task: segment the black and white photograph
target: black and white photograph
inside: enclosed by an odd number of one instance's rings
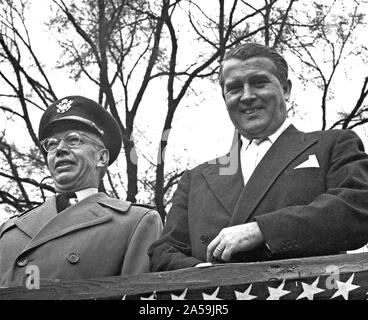
[[[0,0],[0,300],[113,300],[123,307],[130,306],[139,319],[227,318],[242,310],[237,300],[368,300],[368,0],[310,0]]]

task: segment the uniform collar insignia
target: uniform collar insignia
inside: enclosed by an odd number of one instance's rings
[[[63,113],[69,110],[70,109],[73,102],[73,99],[63,99],[63,100],[59,102],[56,106],[57,110],[57,113]]]

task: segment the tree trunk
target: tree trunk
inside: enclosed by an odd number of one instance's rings
[[[132,202],[136,202],[136,196],[138,192],[137,181],[137,156],[135,147],[134,142],[130,140],[124,139],[124,147],[126,159],[127,169],[126,167],[127,177],[127,195],[126,200]]]
[[[163,223],[167,213],[165,209],[164,200],[165,193],[164,190],[164,185],[165,181],[164,176],[164,156],[165,148],[167,145],[167,140],[161,140],[160,145],[160,149],[158,153],[158,158],[156,172],[155,196],[155,201],[156,209],[160,215]]]

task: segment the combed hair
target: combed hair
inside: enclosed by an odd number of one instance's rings
[[[224,84],[223,75],[222,75],[224,63],[229,60],[234,59],[244,61],[254,57],[263,57],[268,58],[272,60],[276,67],[275,75],[279,80],[283,88],[286,86],[288,78],[288,65],[286,61],[278,52],[271,48],[267,46],[261,44],[253,43],[247,43],[240,45],[233,48],[226,53],[220,66],[219,73],[219,82],[222,88]]]

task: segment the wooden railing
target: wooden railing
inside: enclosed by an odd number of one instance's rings
[[[30,290],[22,287],[0,289],[0,299],[127,299],[156,299],[160,300],[183,299],[197,300],[204,299],[223,299],[227,300],[240,299],[290,299],[368,299],[368,253],[329,256],[284,260],[254,263],[220,264],[214,266],[202,268],[190,268],[167,272],[150,273],[127,277],[119,276],[97,279],[66,281],[42,281],[39,289]]]

